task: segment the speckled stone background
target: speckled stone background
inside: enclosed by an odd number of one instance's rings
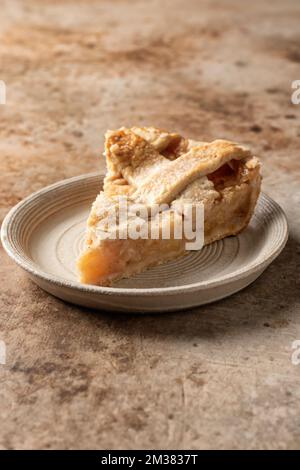
[[[1,220],[11,207],[30,193],[56,181],[104,167],[101,155],[104,130],[125,125],[154,125],[178,131],[188,136],[205,140],[223,137],[247,143],[261,157],[264,165],[264,190],[280,203],[289,217],[290,239],[284,252],[252,286],[230,298],[206,307],[174,314],[139,316],[102,313],[65,304],[42,291],[26,278],[1,249],[0,339],[7,343],[7,365],[0,365],[0,444],[3,449],[78,448],[146,449],[261,448],[300,448],[300,366],[291,364],[292,342],[300,337],[299,267],[300,251],[299,205],[300,161],[300,105],[291,105],[291,82],[300,78],[300,4],[298,0],[273,1],[161,0],[88,0],[1,0],[0,31],[0,78],[7,84],[7,105],[0,107],[0,188]]]

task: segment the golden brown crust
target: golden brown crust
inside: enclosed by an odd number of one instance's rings
[[[130,128],[107,132],[105,149],[108,171],[104,181],[104,191],[100,193],[93,205],[88,223],[87,238],[87,249],[80,258],[79,265],[83,282],[90,282],[102,285],[110,285],[114,280],[130,276],[147,268],[175,258],[184,254],[184,240],[101,240],[97,234],[97,226],[102,219],[106,209],[116,203],[116,196],[127,196],[131,201],[149,205],[156,203],[170,203],[170,214],[177,204],[187,201],[203,203],[205,212],[204,237],[206,244],[240,232],[247,226],[253,213],[260,190],[261,179],[259,161],[246,149],[232,142],[218,139],[210,143],[188,140],[175,133],[169,133],[153,127],[147,128]],[[102,269],[97,265],[102,262]]]
[[[123,128],[116,131],[108,131],[106,135],[106,155],[108,167],[111,171],[105,183],[113,182],[116,178],[120,182],[120,177],[137,189],[134,197],[140,202],[149,203],[158,203],[169,202],[174,199],[185,187],[196,179],[213,173],[230,160],[242,160],[250,156],[250,152],[235,143],[223,140],[217,140],[211,143],[197,143],[193,145],[187,140],[177,134],[173,134],[153,128],[139,128],[127,129]],[[171,159],[158,151],[165,152],[168,156],[172,155]],[[112,192],[106,183],[108,191]]]
[[[249,156],[250,153],[233,143],[224,141],[215,141],[210,144],[207,144],[194,147],[188,152],[182,155],[167,165],[161,166],[142,183],[135,194],[136,199],[140,202],[152,204],[153,203],[169,203],[176,198],[181,191],[194,181],[213,172],[232,159],[243,159]]]
[[[141,128],[137,127],[134,127],[130,130],[144,139],[156,149],[159,153],[165,157],[170,160],[177,158],[188,150],[189,141],[180,135],[176,133],[170,133],[164,130],[152,127],[145,127]]]
[[[112,162],[116,170],[131,184],[138,186],[146,178],[149,173],[154,170],[156,166],[160,167],[168,162],[154,147],[144,139],[130,130],[126,129],[121,129],[115,132],[110,131],[106,133],[106,141],[105,145],[107,162]]]

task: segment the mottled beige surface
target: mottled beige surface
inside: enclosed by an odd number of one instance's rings
[[[254,285],[228,299],[192,311],[158,316],[128,316],[95,312],[65,304],[41,291],[10,261],[1,248],[0,337],[7,344],[7,364],[0,366],[0,443],[3,448],[295,448],[300,448],[300,367],[291,364],[292,342],[300,337],[299,272],[300,242],[299,216],[300,106],[291,105],[291,80],[300,79],[300,1],[252,1],[247,3],[239,1],[159,0],[138,1],[54,0],[1,0],[0,33],[0,78],[7,83],[7,106],[0,106],[0,173],[1,219],[12,206],[28,194],[58,180],[98,169],[104,130],[124,125],[154,125],[176,130],[188,136],[205,140],[222,137],[247,143],[263,159],[264,189],[282,205],[290,219],[290,239],[284,252]]]

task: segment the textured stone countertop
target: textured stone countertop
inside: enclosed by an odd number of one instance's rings
[[[69,305],[43,292],[8,258],[1,247],[0,340],[5,341],[7,350],[6,365],[0,365],[0,443],[2,448],[128,448],[270,448],[300,448],[300,366],[291,364],[292,342],[300,337],[299,261],[300,105],[291,105],[291,82],[300,78],[299,0],[271,1],[254,0],[250,2],[211,0],[86,1],[80,0],[2,0],[0,22],[0,79],[7,84],[7,104],[0,107],[0,168],[1,220],[12,206],[30,193],[58,180],[104,168],[101,156],[104,131],[108,128],[136,125],[154,125],[206,140],[222,137],[247,143],[263,160],[264,190],[282,205],[289,218],[290,238],[283,253],[252,286],[229,298],[205,307],[173,314],[137,316],[98,312]]]

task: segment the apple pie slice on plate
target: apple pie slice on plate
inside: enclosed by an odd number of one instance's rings
[[[259,161],[244,147],[232,142],[217,140],[210,143],[188,140],[175,133],[170,133],[153,128],[134,128],[107,132],[105,148],[107,171],[105,178],[98,174],[82,175],[58,182],[29,196],[11,209],[1,225],[1,240],[4,248],[14,261],[25,270],[33,281],[49,293],[69,302],[103,310],[134,312],[159,312],[184,309],[218,300],[242,289],[254,281],[281,252],[287,240],[288,230],[285,214],[275,201],[265,194],[259,196],[261,179]],[[190,244],[196,241],[196,251],[190,251]],[[190,223],[191,233],[185,232],[186,222]],[[200,206],[200,222],[198,231],[198,210]],[[124,219],[124,203],[128,209]],[[187,214],[185,207],[192,209]]]
[[[176,133],[170,133],[152,127],[144,128],[134,127],[130,129],[124,128],[106,133],[105,148],[107,171],[103,188],[93,204],[87,224],[86,239],[86,247],[77,262],[81,283],[103,286],[110,286],[117,280],[130,277],[143,271],[187,254],[187,238],[184,231],[176,235],[175,227],[184,220],[188,219],[187,214],[181,209],[189,204],[194,208],[201,204],[204,210],[203,221],[203,241],[205,245],[228,236],[239,234],[248,224],[254,211],[260,191],[261,181],[259,160],[246,148],[233,142],[219,139],[209,143],[186,139]],[[140,226],[147,226],[145,237],[130,236],[138,221]],[[190,220],[194,229],[196,222],[195,213],[192,209]],[[127,216],[124,220],[121,210],[126,202]],[[156,237],[152,236],[149,226],[156,227]],[[170,229],[167,237],[164,229],[167,222]],[[116,216],[110,219],[111,213]]]

